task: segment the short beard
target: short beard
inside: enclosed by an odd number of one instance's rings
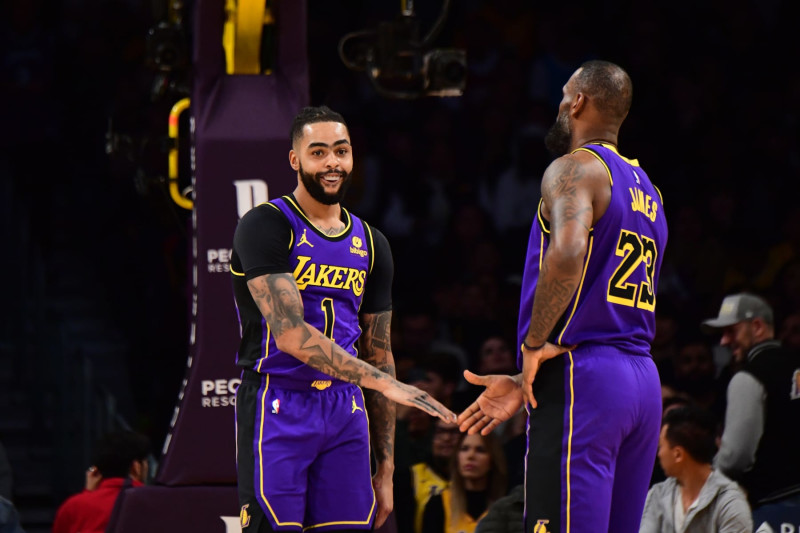
[[[310,173],[306,173],[300,164],[299,169],[302,183],[313,199],[325,205],[334,205],[340,203],[350,185],[351,177],[349,173],[342,171],[338,171],[342,176],[342,181],[337,192],[333,194],[326,193],[320,182],[325,174],[330,172],[322,172],[315,175]]]
[[[553,157],[560,157],[568,153],[571,147],[571,133],[567,113],[560,113],[552,127],[548,131],[544,139],[546,148]]]

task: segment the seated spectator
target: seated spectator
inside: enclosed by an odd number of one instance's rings
[[[148,470],[149,440],[142,435],[131,431],[121,431],[106,434],[97,445],[94,456],[94,465],[87,470],[85,491],[68,498],[57,511],[53,526],[53,533],[100,533],[105,531],[116,500],[121,491],[128,486],[138,487],[147,481]]]
[[[425,506],[431,497],[439,495],[448,486],[450,477],[450,461],[459,443],[461,434],[456,423],[452,424],[436,419],[430,454],[427,460],[414,464],[410,469],[396,470],[395,475],[395,509],[397,517],[398,531],[420,533],[422,525],[422,517]]]
[[[712,414],[693,406],[683,406],[669,410],[664,417],[658,447],[658,459],[668,479],[652,486],[648,493],[639,533],[709,533],[713,532],[736,533],[750,533],[753,528],[751,513],[744,494],[737,484],[712,467],[712,462],[716,449],[716,425]]]
[[[450,469],[451,473],[450,484],[438,495],[431,497],[424,509],[422,521],[422,533],[473,533],[478,522],[485,514],[491,504],[506,494],[507,486],[506,463],[499,440],[492,436],[462,434],[460,442],[451,458]]]

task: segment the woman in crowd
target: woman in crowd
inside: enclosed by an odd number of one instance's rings
[[[490,504],[506,494],[507,488],[506,462],[500,442],[493,435],[483,436],[479,434],[471,435],[463,434],[451,460],[451,478],[449,487],[430,499],[425,507],[422,525],[422,533],[473,533],[478,522],[485,514]]]

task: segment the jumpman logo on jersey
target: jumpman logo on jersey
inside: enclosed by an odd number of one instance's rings
[[[352,409],[351,414],[356,412],[357,410],[363,412],[363,409],[356,404],[355,398],[356,397],[352,396]]]
[[[306,235],[307,230],[305,227],[304,229],[300,239],[299,239],[297,244],[298,248],[301,244],[306,244],[311,247],[314,247],[314,245],[308,241]]]

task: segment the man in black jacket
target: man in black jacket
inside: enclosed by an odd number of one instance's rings
[[[758,527],[758,508],[768,503],[791,500],[795,506],[800,502],[800,454],[797,447],[796,433],[800,423],[800,355],[785,349],[776,338],[773,311],[766,301],[753,294],[741,293],[728,296],[723,300],[718,317],[704,321],[702,325],[707,332],[721,333],[720,345],[730,348],[736,363],[742,365],[741,370],[734,375],[728,386],[725,426],[719,451],[714,459],[714,466],[739,483],[747,491],[749,501],[754,510],[754,523]]]

